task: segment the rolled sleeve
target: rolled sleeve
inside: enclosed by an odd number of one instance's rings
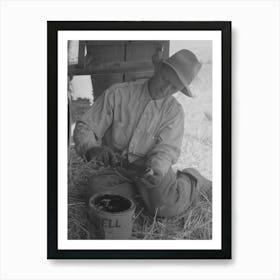
[[[162,174],[166,174],[172,164],[176,163],[180,155],[181,147],[183,138],[184,130],[184,114],[183,110],[181,106],[176,106],[173,111],[168,114],[167,117],[161,126],[158,134],[156,143],[152,149],[149,153],[148,157],[148,161],[152,168],[159,170]]]
[[[113,113],[114,92],[111,87],[100,96],[96,100],[91,108],[77,121],[73,137],[75,144],[76,150],[79,155],[83,156],[89,148],[101,145],[101,140],[105,132],[112,122]]]

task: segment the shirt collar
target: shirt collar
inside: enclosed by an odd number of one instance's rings
[[[146,80],[144,84],[143,92],[143,94],[144,92],[143,97],[147,97],[151,100],[153,101],[156,106],[156,107],[158,110],[161,109],[162,106],[164,101],[165,101],[165,98],[153,100],[152,99],[149,92],[148,85],[148,81],[150,80]]]

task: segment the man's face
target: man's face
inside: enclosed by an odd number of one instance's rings
[[[157,99],[166,98],[177,92],[182,90],[184,87],[180,80],[179,79],[175,71],[170,67],[168,65],[162,64],[160,68],[153,78],[151,79],[150,84],[150,94],[152,98],[153,99]]]

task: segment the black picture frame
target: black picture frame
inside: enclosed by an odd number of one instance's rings
[[[231,151],[231,21],[206,21],[172,22],[162,21],[158,22],[154,21],[137,22],[129,21],[116,22],[90,21],[47,21],[47,90],[48,94],[47,101],[47,111],[48,115],[47,120],[47,143],[48,157],[47,170],[48,174],[47,191],[47,258],[50,259],[231,259]],[[222,95],[221,99],[222,103],[221,113],[222,119],[222,137],[221,141],[222,145],[222,168],[221,172],[222,176],[221,180],[222,184],[222,219],[221,234],[222,246],[221,250],[125,250],[62,250],[58,249],[58,140],[58,31],[65,31],[68,30],[148,30],[166,30],[170,31],[181,30],[217,30],[221,31],[222,37],[222,61],[222,86]]]

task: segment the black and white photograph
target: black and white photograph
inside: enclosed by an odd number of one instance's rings
[[[212,41],[86,41],[69,41],[69,59],[71,63],[78,61],[79,47],[85,51],[85,68],[69,68],[69,109],[70,113],[69,171],[68,200],[69,198],[68,239],[102,238],[107,239],[212,239],[212,76]],[[87,229],[87,222],[93,225],[97,229]],[[89,202],[89,218],[86,214]]]
[[[149,31],[136,35],[129,31],[103,31],[67,32],[58,32],[58,71],[57,75],[58,93],[58,171],[58,220],[57,229],[58,249],[117,250],[123,249],[170,250],[180,249],[201,251],[207,249],[222,249],[222,177],[222,131],[222,95],[230,100],[229,82],[227,91],[222,89],[222,53],[221,31],[183,31],[179,34],[173,31],[153,33]],[[230,204],[227,204],[225,215],[230,222]],[[228,184],[226,196],[230,198],[230,176]],[[176,25],[189,29],[187,22]],[[229,141],[224,152],[230,152]],[[223,74],[230,73],[230,64]],[[130,30],[133,23],[126,23]],[[223,23],[228,29],[231,23]],[[56,23],[49,22],[49,28]],[[52,44],[50,34],[48,44]],[[226,166],[231,166],[229,158]],[[213,206],[213,196],[217,204]],[[137,29],[142,27],[140,22]]]

